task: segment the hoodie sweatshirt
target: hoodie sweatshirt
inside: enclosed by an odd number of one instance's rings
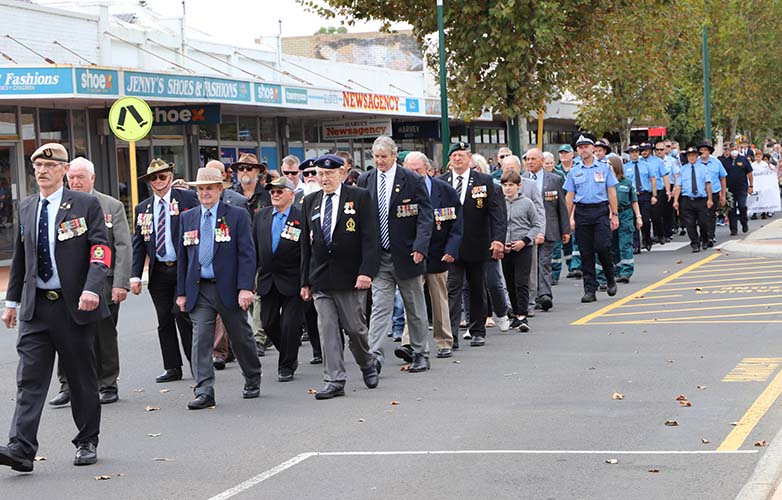
[[[506,239],[506,244],[514,241],[523,240],[527,246],[532,243],[537,235],[542,232],[543,222],[542,218],[535,208],[534,204],[530,198],[524,196],[519,192],[518,197],[511,201],[505,198],[508,220]]]

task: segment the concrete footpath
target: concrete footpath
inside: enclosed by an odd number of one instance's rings
[[[734,240],[727,242],[719,248],[727,254],[744,255],[742,256],[782,259],[782,219],[778,219],[748,234],[748,236],[742,240]]]

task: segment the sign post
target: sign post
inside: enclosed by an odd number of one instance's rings
[[[131,191],[131,207],[135,207],[138,203],[137,171],[135,142],[144,138],[150,132],[153,122],[153,114],[148,104],[143,99],[128,96],[117,100],[112,106],[109,113],[109,126],[117,138],[129,142],[129,157],[130,175],[129,184]]]

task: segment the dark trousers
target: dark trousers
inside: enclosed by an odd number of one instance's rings
[[[518,252],[512,251],[505,255],[502,261],[502,267],[513,313],[516,316],[526,316],[529,308],[528,300],[529,296],[529,286],[533,252],[534,254],[532,245],[528,245]]]
[[[156,311],[158,323],[158,335],[165,369],[174,369],[181,368],[183,363],[177,338],[177,328],[181,339],[181,344],[189,365],[192,351],[192,324],[188,315],[180,311],[175,304],[175,300],[177,281],[177,266],[166,266],[160,263],[155,263],[150,271],[149,284],[148,288]]]
[[[729,227],[731,232],[736,232],[738,229],[738,222],[741,221],[742,228],[746,227],[748,223],[747,212],[747,191],[743,190],[730,190],[733,196],[734,204],[733,208],[729,215]]]
[[[118,389],[117,384],[120,369],[116,326],[118,321],[119,305],[114,303],[111,299],[111,291],[113,284],[113,277],[109,277],[105,286],[104,299],[112,315],[97,322],[95,341],[95,349],[97,372],[97,379],[99,391],[107,391],[116,393]],[[62,358],[58,358],[57,376],[60,383],[60,392],[70,393],[67,379],[62,364]]]
[[[454,339],[454,345],[458,345],[459,324],[461,317],[461,295],[464,285],[465,275],[470,289],[469,311],[470,321],[468,325],[468,330],[473,337],[477,336],[485,337],[485,323],[487,315],[487,303],[485,277],[488,261],[472,262],[456,261],[449,266],[448,281],[448,295],[450,319]]]
[[[708,239],[709,229],[709,210],[707,207],[707,198],[696,198],[682,197],[680,200],[679,214],[682,222],[686,228],[690,243],[692,248],[699,248],[701,243],[705,243]]]
[[[611,252],[612,232],[610,227],[609,208],[607,203],[601,204],[577,204],[575,210],[576,235],[581,254],[584,293],[594,293],[598,286],[595,266],[596,258],[600,259],[608,284],[614,283],[614,270]]]
[[[261,297],[261,321],[268,338],[272,340],[275,347],[279,352],[278,365],[278,373],[293,374],[298,366],[298,353],[301,336],[301,329],[305,303],[298,295],[292,296],[281,295],[273,283],[269,293]]]
[[[72,442],[76,445],[85,442],[98,443],[101,413],[97,384],[95,354],[95,323],[76,325],[66,307],[63,298],[55,301],[48,301],[39,290],[36,295],[34,316],[32,320],[19,322],[17,385],[16,406],[9,434],[9,447],[18,455],[33,459],[38,449],[37,434],[53,370],[55,353],[60,357],[65,375],[71,384],[71,410],[78,432]]]
[[[322,350],[318,325],[318,321],[317,312],[314,305],[314,301],[305,302],[304,317],[312,352],[313,357],[322,357]]]
[[[664,226],[664,217],[667,201],[667,196],[664,189],[657,191],[657,202],[655,205],[651,205],[651,223],[654,233],[654,238],[658,241],[664,241],[665,235],[666,237]]]
[[[717,213],[719,212],[720,206],[719,198],[720,193],[712,193],[713,206],[711,208],[707,208],[707,214],[708,230],[706,234],[701,235],[703,243],[716,240],[716,231]]]
[[[638,193],[638,200],[640,212],[643,220],[643,225],[640,232],[641,232],[642,237],[640,242],[642,247],[649,247],[652,243],[651,231],[652,227],[651,216],[652,209],[651,200],[651,193],[649,192]]]
[[[673,196],[669,201],[666,195],[663,199],[663,233],[665,237],[671,238],[673,235],[675,227],[675,212],[673,208]]]

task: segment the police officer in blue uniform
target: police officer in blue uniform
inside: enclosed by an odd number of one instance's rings
[[[674,189],[674,199],[673,208],[678,212],[680,219],[686,228],[693,253],[699,252],[701,248],[701,243],[709,231],[708,220],[708,211],[712,205],[712,198],[711,184],[707,167],[698,158],[698,149],[690,147],[684,152],[688,163],[682,167]]]
[[[614,296],[617,290],[611,253],[611,232],[619,227],[616,190],[617,179],[607,162],[598,162],[593,155],[595,139],[591,134],[581,134],[575,144],[580,160],[569,172],[563,188],[567,191],[566,200],[570,217],[571,227],[575,230],[581,253],[584,293],[581,302],[595,302],[595,295],[598,285],[596,277],[595,258],[598,257],[606,275],[608,296]]]
[[[701,235],[705,240],[705,247],[713,247],[715,243],[715,239],[717,211],[720,207],[724,207],[726,203],[726,182],[727,172],[720,161],[712,155],[714,148],[708,141],[704,141],[697,148],[700,158],[696,161],[705,164],[708,171],[712,194],[711,198],[712,206],[708,209],[709,227],[708,235]]]
[[[643,225],[640,232],[642,236],[640,243],[642,244],[635,248],[644,248],[649,252],[652,246],[651,229],[651,198],[655,192],[656,182],[656,176],[654,172],[650,171],[649,163],[640,161],[640,146],[632,144],[628,147],[629,161],[624,164],[624,174],[632,183],[636,189],[639,206],[643,220]]]
[[[651,154],[653,147],[650,143],[644,142],[640,144],[641,156],[641,162],[645,164],[650,174],[654,175],[655,179],[652,183],[651,210],[651,226],[653,229],[655,240],[662,245],[666,243],[664,227],[664,217],[665,205],[672,194],[671,191],[669,174],[663,162],[657,157]]]

